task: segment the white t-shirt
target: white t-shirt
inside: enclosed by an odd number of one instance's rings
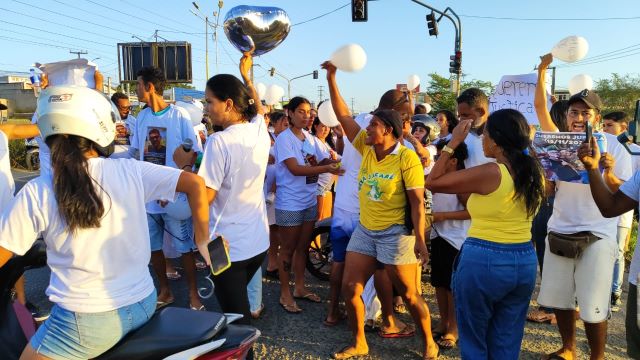
[[[316,205],[317,201],[316,195],[318,179],[318,175],[312,176],[296,176],[291,173],[285,164],[284,161],[290,158],[295,158],[298,164],[302,166],[309,165],[306,158],[305,154],[309,156],[315,156],[318,163],[329,157],[329,153],[320,147],[316,138],[305,130],[302,131],[306,139],[302,141],[288,128],[278,135],[275,143],[276,163],[276,183],[277,189],[276,193],[275,206],[276,209],[291,211],[300,211]]]
[[[620,214],[618,225],[619,227],[630,228],[632,227],[633,219],[633,210],[626,213],[621,215]],[[640,167],[640,156],[631,156],[632,166],[632,173],[635,174]],[[636,152],[640,152],[640,146],[632,142],[630,145],[631,150]]]
[[[15,186],[12,174],[11,175],[10,158],[7,136],[0,130],[0,213],[5,208],[13,197],[15,189]]]
[[[590,231],[598,237],[616,240],[618,217],[612,218],[604,218],[601,214],[592,197],[589,185],[585,184],[556,181],[556,189],[553,213],[548,223],[548,230],[564,234],[569,234],[584,231]],[[620,180],[625,181],[632,177],[631,157],[614,136],[603,132],[607,152],[611,154],[615,161],[614,173]]]
[[[332,183],[335,181],[336,175],[329,173],[321,173],[318,178],[318,188],[322,187],[325,192],[331,190]],[[317,143],[319,147],[320,147],[326,152],[330,155],[333,150],[330,147],[327,143],[320,140],[316,138]],[[339,161],[341,156],[336,153],[336,154]]]
[[[361,166],[362,158],[361,154],[353,147],[346,136],[344,136],[344,146],[341,163],[341,167],[346,172],[338,178],[335,188],[335,196],[334,207],[339,208],[350,213],[359,214],[358,179],[358,174]],[[372,117],[370,113],[362,113],[356,116],[355,120],[362,129],[366,129]]]
[[[447,220],[433,224],[433,228],[430,234],[431,240],[439,236],[448,242],[454,247],[459,250],[466,238],[471,221],[469,220]],[[432,212],[449,212],[463,210],[465,209],[458,199],[457,195],[455,194],[433,193],[433,199]]]
[[[117,127],[114,153],[109,157],[113,159],[120,158],[132,158],[129,151],[132,139],[136,129],[136,125],[137,119],[132,115],[128,115],[126,119],[120,123],[116,123]],[[124,126],[127,132],[127,135],[121,135],[118,131],[120,126]]]
[[[640,173],[636,172],[631,179],[622,184],[619,190],[627,196],[637,202],[640,201]],[[640,273],[640,246],[636,246],[634,252],[631,263],[630,268],[628,280],[631,284],[638,285],[637,282],[638,273]]]
[[[207,187],[217,191],[217,195],[210,207],[210,226],[212,238],[217,236],[214,232],[215,223],[220,218],[216,233],[221,234],[229,243],[230,257],[233,262],[249,259],[267,250],[269,246],[269,231],[263,189],[270,145],[270,140],[264,119],[260,114],[248,122],[227,127],[224,131],[214,133],[209,137],[198,174],[204,178]]]
[[[143,109],[138,115],[136,129],[131,140],[130,154],[139,151],[139,160],[175,168],[176,164],[173,160],[173,154],[176,148],[181,145],[189,137],[193,142],[193,147],[194,151],[202,151],[199,140],[197,139],[188,112],[182,108],[171,105],[156,114],[149,108]],[[146,205],[147,213],[154,214],[158,214],[165,213],[165,210],[155,201]]]
[[[50,300],[65,309],[76,312],[101,312],[113,310],[142,300],[155,290],[148,266],[150,259],[150,241],[144,206],[145,202],[163,198],[173,198],[181,171],[128,159],[113,159],[93,158],[88,161],[89,174],[101,185],[97,189],[106,210],[99,228],[80,229],[74,234],[70,234],[59,214],[50,174],[45,174],[27,183],[16,196],[0,217],[0,245],[15,254],[22,255],[28,251],[39,235],[43,236],[47,246],[47,262],[51,270],[50,282],[46,292]]]
[[[40,174],[51,174],[51,161],[50,150],[41,136],[37,136],[35,139],[37,143],[39,148],[39,153],[38,151],[39,156]],[[38,119],[36,113],[32,117],[32,124],[38,124]]]
[[[485,157],[482,145],[482,135],[477,135],[473,132],[469,132],[464,141],[467,146],[468,152],[468,158],[464,161],[466,169],[487,163],[491,162],[495,162],[495,159],[492,159]]]

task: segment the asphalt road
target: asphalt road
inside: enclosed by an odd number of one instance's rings
[[[345,323],[329,329],[321,324],[325,315],[326,303],[318,304],[299,302],[304,311],[297,315],[286,314],[278,305],[279,293],[279,282],[265,279],[263,283],[263,298],[266,308],[264,315],[253,323],[262,333],[255,347],[257,359],[328,359],[332,353],[348,343],[350,338],[350,333]],[[553,352],[558,349],[561,343],[556,326],[527,323],[520,359],[539,359],[542,354]],[[418,352],[420,345],[416,338],[400,339],[383,339],[371,332],[367,337],[370,349],[370,355],[362,359],[420,359],[422,354]],[[625,284],[621,311],[614,313],[609,325],[606,359],[627,359],[624,325],[624,308],[626,304],[627,289]],[[52,305],[44,294],[50,275],[48,268],[29,270],[26,274],[27,298],[42,308],[49,309]],[[186,286],[183,280],[171,281],[172,290],[176,299],[174,306],[188,307]],[[433,324],[437,323],[438,317],[433,288],[428,283],[428,276],[423,278],[423,293],[429,304],[432,314]],[[588,347],[583,325],[579,322],[577,331],[579,359],[588,358]],[[313,278],[307,275],[308,283],[311,289],[325,299],[328,294],[328,283]],[[18,188],[35,175],[18,169],[14,174]],[[457,349],[442,351],[440,359],[460,359],[459,353]],[[202,300],[208,310],[216,311],[220,309],[214,297]],[[399,315],[403,321],[411,321],[407,314]],[[199,276],[200,280],[204,279],[205,273],[200,271]]]

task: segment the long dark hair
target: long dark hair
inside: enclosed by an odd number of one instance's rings
[[[96,149],[96,145],[91,141],[82,137],[71,135],[54,135],[47,138],[46,143],[51,150],[51,163],[53,175],[53,188],[58,207],[59,214],[66,223],[68,230],[72,233],[79,229],[98,228],[105,211],[102,200],[96,189],[95,180],[89,175],[87,158],[83,156],[85,152]]]
[[[441,114],[442,114],[446,117],[448,126],[447,125],[448,134],[451,134],[454,128],[458,125],[459,121],[455,114],[449,110],[443,109],[445,110],[442,110],[438,111],[436,115]]]
[[[329,128],[329,133],[326,138],[325,141],[329,146],[332,150],[336,150],[336,147],[333,138],[333,132],[331,128]],[[320,125],[320,121],[319,117],[316,117],[313,122],[311,128],[311,134],[315,136],[316,136],[316,132],[315,128],[319,123]]]
[[[534,216],[541,203],[544,196],[545,186],[542,168],[537,158],[529,155],[530,141],[530,128],[524,116],[516,110],[510,109],[502,109],[492,113],[487,120],[486,129],[490,137],[502,150],[513,172],[513,177],[515,193],[514,199],[524,201],[528,216]]]
[[[239,79],[232,75],[228,74],[219,74],[212,77],[207,81],[206,86],[218,100],[225,101],[231,99],[237,112],[241,114],[244,120],[250,120],[257,115],[257,108],[247,88]]]

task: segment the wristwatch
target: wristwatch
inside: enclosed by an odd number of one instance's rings
[[[447,145],[445,145],[442,149],[441,151],[444,152],[446,152],[450,154],[451,155],[453,155],[454,151],[455,150],[451,148]]]

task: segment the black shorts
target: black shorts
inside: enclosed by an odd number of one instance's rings
[[[454,261],[459,252],[459,251],[447,241],[439,236],[431,240],[431,250],[430,254],[431,258],[431,286],[445,288],[451,291],[451,283]]]

